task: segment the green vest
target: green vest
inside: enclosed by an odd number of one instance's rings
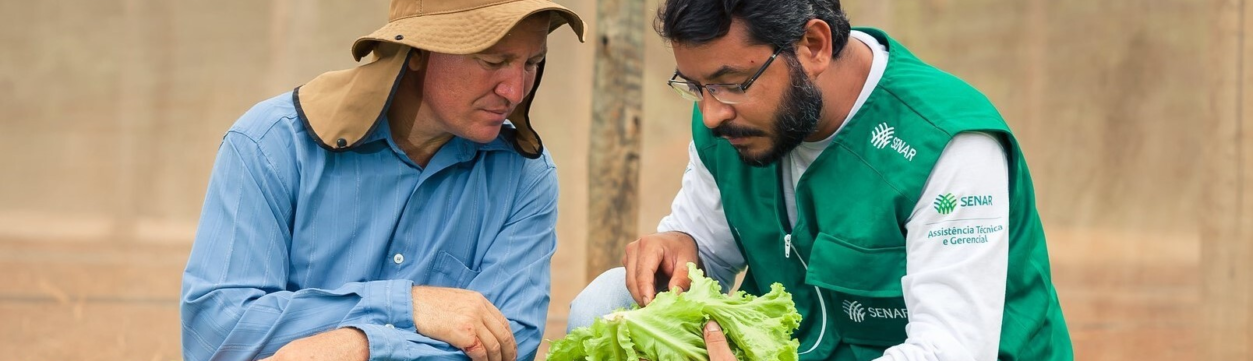
[[[698,108],[693,117],[693,138],[700,158],[716,181],[732,233],[750,268],[740,289],[759,295],[777,281],[792,294],[803,320],[797,332],[802,360],[869,360],[882,355],[884,349],[906,340],[907,313],[900,280],[906,273],[905,225],[941,152],[953,136],[962,132],[979,131],[997,135],[1009,158],[1009,264],[999,352],[1000,360],[1072,360],[1071,342],[1051,278],[1044,233],[1035,207],[1033,186],[1020,147],[996,109],[982,94],[961,80],[924,63],[880,30],[861,28],[887,46],[890,55],[884,76],[860,109],[801,177],[795,190],[796,222],[794,228],[787,219],[778,164],[756,168],[742,163],[735,150],[726,140],[714,137],[703,124]]]

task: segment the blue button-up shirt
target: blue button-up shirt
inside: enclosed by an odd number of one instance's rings
[[[245,114],[226,134],[218,152],[194,244],[183,279],[181,306],[183,347],[186,360],[245,360],[269,355],[290,341],[346,326],[362,330],[368,338],[371,359],[466,358],[462,351],[421,334],[415,327],[411,288],[416,285],[462,288],[480,292],[508,318],[518,345],[519,359],[534,359],[545,325],[550,285],[549,261],[555,249],[555,226],[558,189],[554,165],[547,153],[537,160],[521,157],[502,137],[483,145],[456,137],[443,146],[424,168],[413,163],[395,143],[384,120],[357,148],[336,153],[319,147],[299,119],[290,93],[262,102]]]

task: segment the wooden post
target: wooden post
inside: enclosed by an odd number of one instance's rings
[[[1205,316],[1202,360],[1253,360],[1253,268],[1248,267],[1253,258],[1253,121],[1253,46],[1249,37],[1253,35],[1253,7],[1245,0],[1215,3],[1219,17],[1217,32],[1218,51],[1212,62],[1222,68],[1216,68],[1218,80],[1214,101],[1219,116],[1207,130],[1213,142],[1207,157],[1207,178],[1210,184],[1206,189],[1202,229],[1202,255],[1203,287],[1201,315]]]
[[[641,80],[644,49],[642,40],[645,27],[643,20],[643,0],[599,0],[597,7],[596,50],[594,62],[594,76],[589,164],[589,230],[587,260],[587,279],[591,280],[605,270],[619,265],[625,245],[636,238],[637,232],[640,126],[642,110]]]

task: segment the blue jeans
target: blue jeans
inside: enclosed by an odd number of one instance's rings
[[[618,267],[604,272],[589,284],[571,303],[567,326],[567,334],[576,328],[590,326],[595,319],[621,308],[630,308],[635,303],[625,284],[626,268]]]

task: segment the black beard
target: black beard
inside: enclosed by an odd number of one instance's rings
[[[799,63],[794,57],[785,55],[785,61],[789,68],[789,76],[792,85],[782,100],[782,104],[775,117],[774,133],[770,136],[771,149],[759,155],[746,154],[742,149],[738,154],[742,162],[755,167],[764,167],[773,164],[802,143],[804,139],[815,131],[823,106],[822,93],[805,74]],[[720,126],[713,132],[718,135],[720,128],[724,134],[735,136],[765,135],[758,130],[738,129],[724,129]],[[752,131],[759,134],[740,133]]]

